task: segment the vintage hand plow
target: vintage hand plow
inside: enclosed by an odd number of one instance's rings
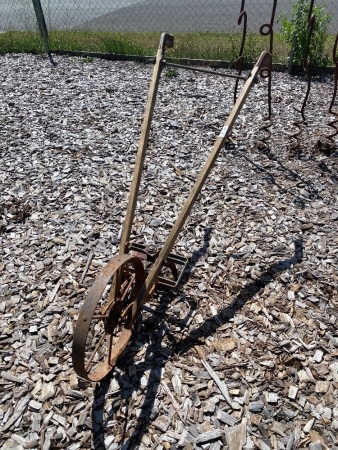
[[[166,287],[174,288],[178,283],[187,262],[184,258],[173,255],[171,251],[180,232],[219,154],[230,134],[237,117],[258,75],[265,78],[271,73],[271,53],[263,52],[244,83],[243,88],[212,149],[162,248],[158,250],[154,244],[146,246],[129,242],[131,232],[152,118],[162,69],[167,64],[164,58],[166,48],[173,47],[174,37],[164,33],[161,38],[156,58],[143,122],[128,205],[121,239],[119,255],[113,257],[99,273],[89,291],[80,310],[74,333],[72,356],[75,371],[80,377],[92,381],[98,381],[108,374],[129,343],[137,317],[143,305],[157,288]],[[169,271],[170,277],[165,276],[163,271]]]

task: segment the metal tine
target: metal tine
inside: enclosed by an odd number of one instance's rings
[[[92,319],[93,320],[101,320],[106,319],[110,316],[106,314],[101,315],[103,314],[100,315],[94,315]]]
[[[301,113],[303,121],[305,122],[305,109],[310,92],[311,87],[312,75],[312,69],[311,58],[309,57],[310,47],[311,40],[314,28],[315,20],[315,16],[313,13],[314,0],[311,0],[308,18],[308,22],[307,26],[309,30],[308,38],[307,40],[307,44],[304,57],[304,69],[308,76],[308,84],[307,89],[303,103],[301,109]]]
[[[303,102],[300,111],[301,119],[294,121],[293,124],[299,130],[289,136],[297,141],[290,147],[293,151],[299,149],[301,140],[301,135],[304,130],[304,125],[306,125],[305,109],[308,99],[310,93],[312,77],[312,67],[311,60],[309,56],[311,40],[314,28],[315,20],[315,16],[313,13],[314,0],[311,0],[309,10],[307,27],[309,31],[304,57],[303,68],[306,73],[308,78],[307,83],[307,88]]]
[[[243,20],[243,24],[242,39],[239,54],[238,59],[237,57],[236,65],[238,69],[238,77],[242,76],[241,75],[244,63],[244,50],[247,32],[247,13],[245,10],[245,0],[242,0],[239,18],[238,19],[238,25],[242,25],[241,24]],[[238,90],[239,78],[238,78],[235,83],[234,90],[234,104],[236,103]]]
[[[333,120],[329,122],[329,126],[333,129],[332,133],[326,136],[326,138],[330,140],[334,145],[335,143],[334,137],[338,135],[338,113],[333,109],[334,107],[335,102],[337,94],[338,86],[338,52],[337,54],[338,46],[338,33],[337,33],[334,46],[333,49],[333,61],[335,68],[334,91],[333,89],[332,99],[329,108],[329,113],[335,116],[334,120]]]
[[[270,67],[271,61],[271,54],[267,52],[263,52],[251,72],[243,87],[242,91],[222,129],[199,175],[186,200],[184,205],[177,218],[175,223],[168,236],[141,289],[136,299],[137,307],[140,308],[147,299],[159,275],[163,264],[173,247],[178,235],[182,229],[187,218],[198,196],[201,191],[206,180],[214,165],[219,154],[223,147],[225,142],[231,134],[234,124],[259,73],[263,71],[265,67]]]
[[[272,133],[270,129],[273,124],[272,117],[272,97],[271,93],[272,89],[272,61],[271,59],[270,65],[265,71],[265,75],[261,74],[262,77],[268,79],[268,114],[263,118],[267,123],[262,126],[259,130],[267,133],[259,141],[266,151],[268,148],[268,144],[267,142],[270,138]],[[274,32],[273,28],[275,17],[277,5],[277,0],[274,0],[271,14],[270,23],[263,24],[260,28],[260,34],[264,36],[270,36],[269,45],[269,51],[272,56],[273,50],[273,40]]]
[[[276,9],[277,5],[277,0],[274,0],[271,16],[270,23],[266,23],[261,26],[260,29],[260,34],[264,36],[270,36],[269,51],[272,55],[273,47],[273,34],[274,36],[273,30],[273,26],[275,18]]]

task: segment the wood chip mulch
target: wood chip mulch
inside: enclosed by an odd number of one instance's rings
[[[335,118],[327,113],[333,91],[333,78],[314,79],[298,150],[294,145],[300,106],[306,92],[306,79],[273,73],[273,111],[272,138],[262,146],[260,127],[265,124],[267,83],[263,79],[255,85],[238,119],[237,124],[175,246],[174,252],[191,260],[179,291],[154,295],[144,307],[130,347],[108,378],[95,385],[77,378],[71,364],[72,333],[82,301],[97,272],[117,252],[152,67],[135,63],[57,57],[58,66],[54,69],[43,57],[28,55],[0,56],[0,187],[0,358],[0,449],[177,449],[244,450],[338,449],[338,170],[338,154],[335,142],[324,140],[333,131],[327,124]],[[232,106],[234,81],[190,72],[164,73],[158,98],[133,233],[135,241],[162,244]]]

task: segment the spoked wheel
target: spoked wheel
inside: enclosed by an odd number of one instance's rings
[[[100,271],[88,293],[80,310],[74,333],[72,355],[73,365],[77,374],[83,378],[92,381],[98,381],[108,374],[128,344],[131,336],[138,309],[136,299],[145,279],[145,272],[141,259],[132,255],[124,254],[111,259],[107,265]]]

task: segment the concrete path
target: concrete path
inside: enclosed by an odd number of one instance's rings
[[[170,32],[187,31],[237,31],[241,28],[237,24],[241,1],[237,0],[189,0],[147,0],[143,1],[133,0],[102,0],[96,3],[89,0],[82,0],[83,7],[78,0],[41,0],[45,15],[46,22],[49,29],[64,29],[77,28],[95,30],[120,31],[166,31]],[[30,0],[13,0],[7,1],[1,0],[0,5],[0,31],[11,29],[31,29],[35,27],[34,11]],[[272,0],[246,0],[246,8],[248,15],[248,23],[249,31],[258,31],[262,24],[270,21]],[[330,32],[334,33],[338,32],[338,0],[325,0],[328,10],[333,17],[330,26]],[[278,0],[276,18],[283,13],[290,14],[292,8],[290,0]],[[315,1],[319,4],[323,2]]]
[[[209,0],[202,2],[185,0],[175,0],[171,1],[165,0],[147,0],[110,13],[94,19],[83,24],[84,28],[93,29],[127,31],[161,31],[165,30],[171,32],[208,31],[238,31],[240,28],[237,23],[240,10],[240,0]],[[270,22],[272,0],[246,0],[246,9],[248,16],[248,31],[258,31],[262,24]],[[330,31],[334,33],[338,32],[338,0],[333,0],[326,1],[328,11],[334,16],[330,25]],[[290,15],[292,11],[292,3],[288,0],[279,0],[277,4],[276,19],[284,13]]]

